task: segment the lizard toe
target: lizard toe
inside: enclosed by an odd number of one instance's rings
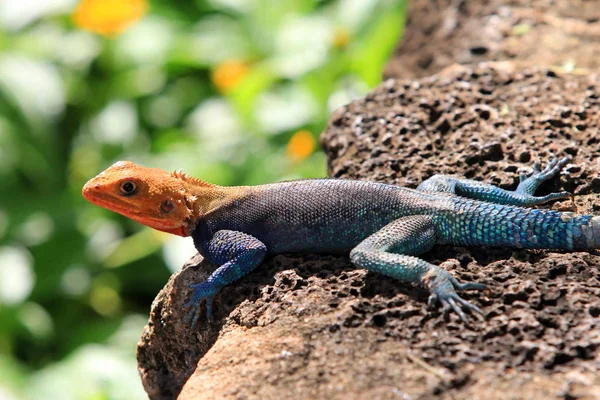
[[[478,307],[461,298],[456,292],[456,290],[484,290],[488,287],[483,284],[471,282],[461,283],[446,271],[440,270],[435,278],[429,287],[432,293],[429,298],[428,304],[431,305],[438,301],[442,306],[443,311],[446,315],[451,311],[455,312],[463,322],[467,323],[468,319],[464,311],[477,314],[484,315],[483,311]]]
[[[199,317],[200,312],[198,306],[188,306],[189,303],[183,306],[189,310],[186,314],[184,321],[186,325],[190,326],[190,328],[194,328],[196,324]]]
[[[454,288],[459,291],[472,290],[477,290],[482,291],[488,289],[486,285],[481,283],[471,282],[459,283],[457,279],[453,277],[450,278],[451,282]]]
[[[452,298],[457,302],[461,304],[462,307],[470,312],[479,314],[479,315],[483,316],[485,315],[483,311],[478,307],[463,299],[460,296],[456,295]]]
[[[185,318],[185,323],[190,325],[191,329],[195,326],[200,316],[200,305],[204,300],[205,306],[205,314],[208,321],[210,321],[212,314],[212,307],[215,295],[220,290],[210,283],[208,282],[200,282],[202,283],[190,285],[190,287],[193,291],[191,298],[188,302],[184,304],[184,309],[187,310],[187,314]]]
[[[428,308],[433,309],[438,302],[439,301],[438,296],[436,293],[433,293],[429,296],[427,304]]]
[[[460,318],[464,323],[468,323],[469,319],[465,313],[465,311],[471,314],[478,314],[484,316],[483,311],[478,307],[474,305],[463,299],[454,292],[446,296],[440,296],[439,298],[444,314],[448,314],[450,311],[454,311]]]

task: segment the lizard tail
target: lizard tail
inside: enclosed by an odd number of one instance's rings
[[[485,203],[469,204],[458,204],[454,221],[444,227],[448,233],[449,242],[462,245],[480,245],[537,249],[583,250],[600,248],[600,216],[586,215],[576,215],[572,213],[541,209],[533,209]]]
[[[595,216],[588,215],[584,216],[574,217],[581,222],[579,224],[575,223],[572,228],[574,249],[577,250],[596,249],[600,248],[600,216]]]

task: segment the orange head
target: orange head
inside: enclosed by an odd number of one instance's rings
[[[82,190],[83,196],[92,203],[119,213],[154,229],[182,236],[188,236],[189,232],[193,227],[195,218],[194,203],[196,199],[189,191],[190,178],[180,173],[170,173],[160,169],[142,167],[127,161],[119,161],[86,183]]]

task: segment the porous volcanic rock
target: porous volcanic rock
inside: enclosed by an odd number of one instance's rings
[[[183,306],[190,293],[188,284],[203,281],[214,268],[195,258],[179,273],[174,275],[153,304],[149,323],[138,347],[139,369],[150,398],[211,399],[316,399],[521,398],[600,398],[600,257],[593,252],[566,253],[545,251],[437,246],[423,257],[450,270],[458,279],[487,283],[490,293],[465,293],[464,297],[485,310],[486,319],[464,324],[454,314],[446,319],[439,309],[426,310],[427,293],[423,289],[353,267],[346,256],[282,255],[272,257],[245,278],[221,291],[215,301],[215,319],[210,323],[202,319],[194,330],[185,326]],[[546,163],[553,154],[573,158],[560,175],[540,187],[539,194],[568,189],[576,198],[546,206],[562,210],[600,214],[600,79],[596,76],[559,75],[548,69],[517,70],[506,64],[484,64],[474,68],[456,67],[419,81],[387,80],[366,97],[335,111],[321,139],[331,176],[379,181],[414,187],[435,173],[455,174],[515,189],[521,171],[528,172],[536,160]]]
[[[430,76],[455,63],[473,66],[482,61],[513,61],[518,68],[546,66],[556,70],[570,70],[577,73],[600,70],[600,1],[593,0],[409,0],[408,5],[408,15],[404,34],[384,72],[385,77],[403,79]]]

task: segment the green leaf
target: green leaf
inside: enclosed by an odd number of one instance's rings
[[[362,37],[351,50],[352,70],[359,74],[371,88],[381,82],[383,69],[389,58],[396,44],[399,40],[403,31],[405,19],[405,1],[396,1],[393,6],[379,13]]]
[[[274,74],[269,65],[264,63],[253,66],[240,84],[227,95],[231,102],[246,124],[250,126],[254,126],[254,110],[258,96],[274,84],[279,79]]]

